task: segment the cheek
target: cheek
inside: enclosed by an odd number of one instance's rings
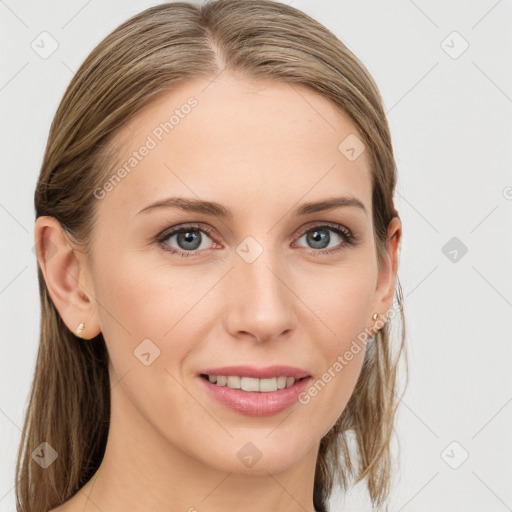
[[[134,407],[146,418],[151,418],[154,425],[169,425],[177,423],[175,411],[190,408],[190,396],[178,383],[182,382],[181,364],[193,346],[193,339],[189,316],[198,322],[191,309],[200,297],[200,293],[186,293],[185,283],[179,281],[179,272],[160,264],[155,265],[134,256],[117,256],[103,259],[101,268],[96,272],[98,309],[103,336],[107,345],[115,381],[122,380],[122,387],[130,399],[131,406],[123,400],[124,406]],[[130,410],[130,417],[134,416]]]
[[[154,306],[154,298],[161,295],[159,291],[161,284],[148,274],[147,279],[136,262],[127,258],[118,258],[114,261],[104,258],[100,269],[96,274],[98,300],[101,305],[99,312],[104,334],[110,334],[109,338],[121,339],[128,338],[133,340],[141,335],[148,337],[154,322],[151,323],[146,311]]]
[[[331,428],[346,407],[360,374],[366,349],[367,329],[371,327],[372,303],[375,291],[374,276],[370,266],[359,264],[337,269],[336,275],[315,282],[323,286],[313,289],[310,284],[302,291],[308,298],[304,300],[316,314],[314,318],[311,339],[316,341],[312,350],[321,354],[321,369],[304,396],[302,403],[306,408],[311,407],[310,412],[311,417],[322,417],[326,420],[324,435]]]
[[[155,362],[170,369],[179,366],[189,351],[193,350],[195,333],[202,333],[201,327],[211,315],[203,310],[210,301],[201,299],[215,283],[215,279],[205,278],[204,272],[188,272],[179,267],[174,268],[168,263],[140,257],[140,255],[119,255],[109,258],[103,258],[101,267],[95,277],[101,327],[112,360],[117,374],[124,374],[136,360],[135,356],[142,342],[151,348],[151,343],[143,340],[150,340],[155,346],[154,351],[159,354]]]
[[[294,287],[298,297],[310,308],[310,313],[304,312],[304,318],[310,318],[304,323],[315,326],[315,334],[311,333],[313,339],[323,340],[323,349],[327,355],[331,356],[345,350],[345,344],[350,345],[350,340],[372,325],[371,317],[375,291],[375,275],[370,263],[348,263],[333,267],[327,270],[321,268],[312,279],[311,272],[298,278]]]

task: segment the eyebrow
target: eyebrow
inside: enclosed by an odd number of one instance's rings
[[[234,218],[233,212],[219,203],[195,199],[176,197],[170,197],[151,204],[141,210],[136,214],[147,213],[158,208],[178,208],[187,211],[223,218]],[[320,201],[304,203],[291,211],[292,216],[299,216],[331,210],[343,207],[355,207],[361,210],[366,214],[368,213],[363,203],[356,198],[345,196],[331,198]]]

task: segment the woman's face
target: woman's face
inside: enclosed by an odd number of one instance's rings
[[[125,149],[113,170],[118,176],[95,191],[97,212],[88,279],[94,295],[95,312],[111,358],[112,390],[112,433],[162,453],[168,447],[200,463],[230,472],[278,472],[310,457],[314,461],[320,439],[328,432],[344,409],[358,379],[364,356],[364,346],[357,336],[373,326],[372,313],[383,313],[391,305],[395,274],[378,271],[372,221],[371,180],[367,152],[361,151],[353,124],[328,101],[305,88],[279,82],[243,81],[225,73],[211,82],[200,80],[181,85],[133,118],[118,135]],[[205,370],[238,365],[249,366],[256,372],[271,366],[290,366],[310,377],[286,391],[254,392],[221,388],[200,375]],[[283,385],[286,369],[271,369],[263,386]],[[247,372],[239,369],[222,371],[235,387]],[[326,209],[310,205],[346,198],[346,204]],[[242,379],[246,387],[260,382]],[[319,380],[317,392],[307,392]],[[300,387],[302,402],[296,399]],[[330,379],[321,376],[330,371]]]

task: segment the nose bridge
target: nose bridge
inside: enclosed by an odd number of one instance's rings
[[[241,243],[237,249],[237,257],[231,275],[231,285],[230,295],[232,299],[231,304],[230,327],[233,335],[241,331],[247,332],[262,340],[278,336],[287,330],[292,328],[294,316],[293,300],[294,296],[286,284],[290,277],[283,259],[276,247],[271,249],[268,235],[266,245],[249,237]]]

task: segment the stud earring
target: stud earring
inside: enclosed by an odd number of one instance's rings
[[[84,330],[85,326],[84,322],[81,322],[78,326],[76,330],[76,335],[79,336],[80,336],[81,332]]]
[[[372,316],[372,320],[376,321],[378,319],[379,315],[376,311]],[[375,339],[375,337],[376,333],[381,329],[377,329],[373,328],[373,339]]]

